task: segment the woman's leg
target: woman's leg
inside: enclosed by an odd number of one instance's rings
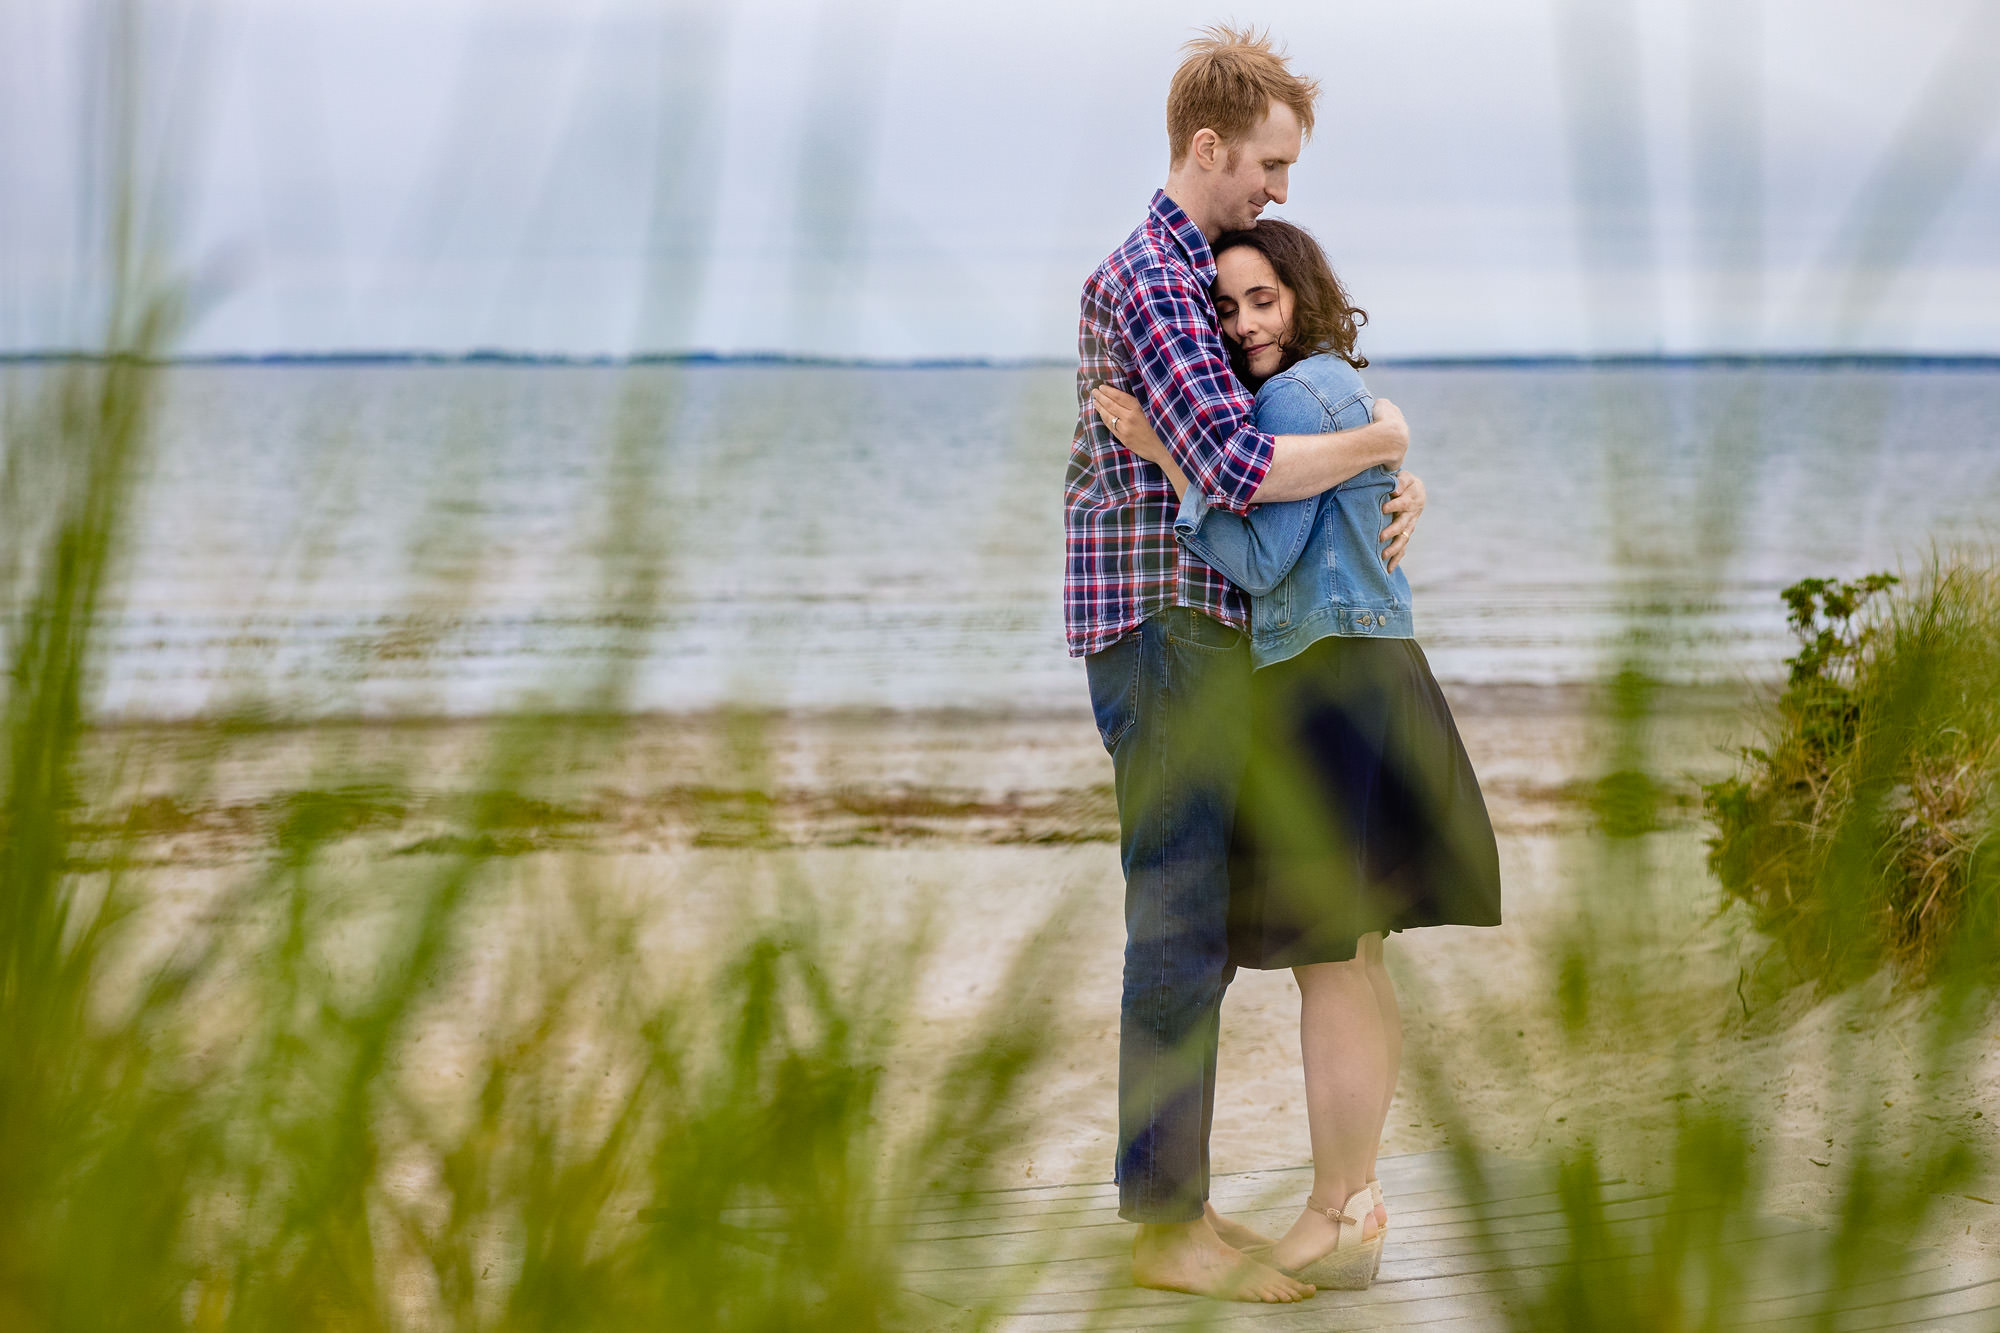
[[[1294,968],[1302,999],[1300,1030],[1314,1175],[1313,1196],[1323,1206],[1338,1208],[1353,1194],[1367,1187],[1387,1098],[1389,1067],[1380,1006],[1363,954],[1350,961],[1313,964]],[[1274,1259],[1285,1267],[1298,1268],[1332,1249],[1341,1236],[1337,1223],[1307,1208],[1274,1247]],[[1376,1231],[1372,1214],[1363,1223],[1362,1238]]]
[[[1393,984],[1385,965],[1383,934],[1372,933],[1361,938],[1358,955],[1363,961],[1376,999],[1384,1038],[1387,1071],[1380,1117],[1377,1122],[1375,1141],[1378,1150],[1398,1084],[1403,1042],[1403,1035],[1399,1008]],[[1367,1176],[1371,1180],[1377,1178],[1376,1149],[1370,1150]],[[1377,1225],[1386,1224],[1385,1209],[1377,1214]]]

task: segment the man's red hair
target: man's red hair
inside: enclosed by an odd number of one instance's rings
[[[1263,122],[1273,101],[1287,105],[1297,117],[1304,135],[1311,136],[1319,82],[1292,73],[1284,56],[1273,48],[1268,34],[1219,24],[1207,28],[1184,46],[1185,58],[1173,77],[1168,96],[1167,117],[1171,164],[1178,165],[1187,155],[1194,135],[1203,127],[1215,131],[1226,144],[1237,143]]]

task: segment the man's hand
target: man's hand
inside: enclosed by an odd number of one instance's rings
[[[1395,570],[1407,548],[1416,524],[1426,502],[1426,491],[1421,478],[1409,470],[1397,473],[1397,485],[1383,507],[1383,512],[1396,517],[1378,536],[1387,545],[1382,549],[1386,569],[1391,572]]]

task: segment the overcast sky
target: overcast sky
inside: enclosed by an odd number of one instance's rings
[[[640,5],[621,0],[203,0],[147,7],[148,135],[183,205],[173,253],[210,280],[184,347],[199,352],[494,348],[572,354],[694,349],[898,357],[1073,355],[1078,284],[1135,223],[1165,172],[1163,101],[1179,46],[1199,24],[1234,15],[1268,24],[1327,91],[1283,216],[1313,228],[1372,320],[1362,346],[1377,356],[1823,348],[2000,352],[2000,5],[1991,0],[1398,0],[1221,6],[1168,0],[1027,0],[981,4],[790,0]],[[79,0],[17,0],[0,12],[0,348],[87,342],[95,261],[83,222],[90,5]]]

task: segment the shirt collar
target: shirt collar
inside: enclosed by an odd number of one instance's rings
[[[1202,282],[1207,285],[1213,282],[1215,275],[1215,262],[1206,238],[1176,203],[1168,197],[1163,188],[1155,191],[1150,207],[1150,214],[1178,243]]]

